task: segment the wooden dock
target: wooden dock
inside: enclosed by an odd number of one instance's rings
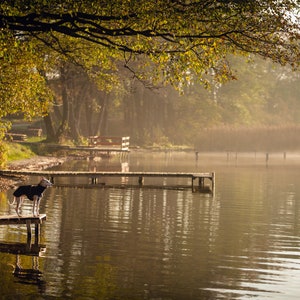
[[[9,176],[9,175],[26,176],[46,176],[50,178],[51,182],[55,184],[55,177],[87,177],[90,181],[91,184],[97,184],[100,178],[107,177],[118,177],[122,178],[131,177],[136,177],[138,180],[138,185],[143,187],[144,183],[144,179],[149,177],[164,178],[190,178],[190,186],[194,192],[195,191],[207,190],[207,188],[204,181],[209,180],[211,193],[214,193],[215,187],[215,172],[205,173],[194,173],[172,172],[104,172],[98,171],[94,172],[88,171],[35,171],[13,170],[0,170],[0,175]],[[199,182],[195,185],[195,180]]]
[[[65,151],[68,152],[73,152],[71,151],[78,152],[83,152],[88,153],[88,156],[93,158],[98,156],[103,157],[109,157],[113,155],[114,154],[118,154],[123,157],[124,156],[128,156],[129,152],[130,152],[129,147],[125,147],[121,146],[119,147],[108,145],[100,145],[80,146],[74,146],[54,145],[48,145],[48,147],[52,149]]]
[[[0,225],[12,225],[25,224],[27,227],[27,239],[30,240],[31,238],[31,224],[35,224],[35,237],[36,241],[38,240],[39,232],[39,228],[42,223],[46,220],[46,214],[41,214],[37,217],[33,217],[32,215],[22,216],[12,215],[4,216],[0,216]]]

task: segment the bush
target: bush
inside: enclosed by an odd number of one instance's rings
[[[8,149],[5,143],[0,141],[0,166],[1,168],[5,167],[8,158],[7,157],[7,153]]]

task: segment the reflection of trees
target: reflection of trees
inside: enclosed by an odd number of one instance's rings
[[[282,264],[275,254],[270,254],[270,249],[275,249],[281,241],[276,231],[281,232],[288,229],[279,225],[288,222],[299,231],[298,221],[295,220],[297,206],[295,195],[290,193],[283,197],[277,194],[273,185],[269,187],[265,172],[273,176],[270,170],[251,173],[247,168],[247,172],[231,172],[230,176],[223,175],[219,180],[222,202],[218,194],[213,198],[188,191],[133,189],[67,189],[67,195],[63,197],[60,236],[58,240],[60,244],[58,253],[62,257],[59,266],[61,292],[70,295],[85,295],[101,298],[113,298],[116,292],[124,299],[129,298],[133,291],[140,293],[136,298],[153,298],[165,295],[171,297],[170,292],[182,296],[190,289],[196,299],[200,294],[208,300],[214,293],[210,290],[200,289],[205,288],[229,290],[231,287],[243,289],[242,284],[249,282],[247,290],[258,291],[262,286],[255,290],[254,285],[269,280],[264,277],[282,269]],[[288,180],[277,182],[273,177],[271,182],[278,184],[288,184]],[[286,241],[295,246],[298,241]],[[258,256],[256,251],[262,251]]]
[[[208,197],[198,198],[200,194],[194,194],[189,191],[149,190],[145,193],[143,189],[107,190],[87,190],[83,193],[70,189],[68,199],[64,200],[61,234],[61,254],[64,258],[62,272],[65,276],[61,285],[67,286],[71,289],[70,293],[78,296],[84,293],[92,297],[101,295],[103,298],[112,296],[116,289],[126,298],[130,290],[148,291],[160,285],[170,286],[176,290],[184,289],[191,277],[195,280],[205,280],[209,275],[210,254],[213,241],[216,237],[218,228],[219,209],[217,201]],[[198,264],[198,268],[191,270],[190,265]],[[143,287],[146,282],[147,288]]]

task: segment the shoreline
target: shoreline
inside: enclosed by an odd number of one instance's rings
[[[55,157],[49,156],[36,156],[26,159],[25,159],[13,161],[9,163],[6,169],[11,170],[19,170],[23,169],[32,170],[42,170],[55,166],[62,164],[66,159],[62,157],[62,158]],[[14,188],[17,183],[21,181],[23,181],[26,179],[24,177],[8,176],[0,176],[0,192]]]

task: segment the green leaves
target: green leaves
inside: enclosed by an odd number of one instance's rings
[[[44,0],[34,1],[16,1],[12,8],[7,0],[0,6],[3,12],[0,27],[9,29],[14,32],[21,31],[25,34],[33,34],[38,35],[42,32],[50,32],[60,40],[65,36],[69,36],[121,51],[148,55],[152,54],[161,55],[165,53],[185,53],[191,49],[206,50],[202,47],[209,40],[214,40],[212,44],[222,45],[219,50],[226,54],[238,51],[255,53],[271,58],[279,55],[277,51],[281,49],[281,54],[287,55],[293,64],[299,56],[299,47],[296,42],[288,45],[284,42],[288,38],[292,40],[299,40],[299,23],[290,21],[290,15],[298,16],[294,12],[297,7],[295,1],[289,0],[281,1],[269,0],[262,3],[254,1],[214,1],[206,0],[186,2],[178,1],[151,1],[147,0],[131,1],[89,1],[80,4],[76,1],[49,1],[46,7]],[[63,34],[58,38],[57,33]]]
[[[23,113],[25,117],[29,119],[35,116],[41,116],[47,113],[48,104],[51,99],[51,94],[45,85],[45,80],[38,71],[38,69],[43,63],[40,56],[30,51],[30,47],[27,42],[16,41],[15,38],[7,34],[6,36],[2,31],[2,35],[0,39],[0,46],[1,50],[0,57],[0,70],[1,74],[0,85],[0,96],[1,100],[0,105],[0,118],[2,118],[9,114],[19,113]]]
[[[242,1],[226,0],[205,0],[183,1],[159,0],[114,0],[110,1],[92,0],[85,1],[65,0],[17,0],[13,1],[3,0],[0,4],[0,96],[2,100],[0,104],[0,118],[12,113],[21,112],[28,118],[46,113],[52,97],[46,85],[46,79],[50,76],[59,76],[58,70],[61,63],[66,62],[79,66],[95,81],[99,89],[109,91],[118,87],[120,70],[124,66],[131,71],[132,76],[149,85],[160,84],[171,84],[180,91],[197,81],[209,88],[209,76],[213,76],[214,83],[222,83],[235,78],[226,58],[230,55],[256,54],[264,58],[268,58],[283,65],[290,65],[295,69],[299,68],[300,58],[299,36],[300,32],[299,9],[297,1],[291,0]]]

